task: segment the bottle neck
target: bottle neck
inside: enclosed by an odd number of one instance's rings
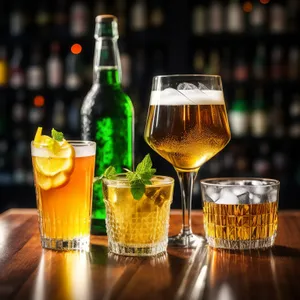
[[[94,60],[94,73],[93,80],[94,84],[115,85],[121,85],[121,69],[120,56],[116,38],[101,37],[101,38],[96,39],[95,47]]]

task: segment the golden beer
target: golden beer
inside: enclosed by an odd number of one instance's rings
[[[277,230],[278,216],[277,210],[278,204],[277,202],[272,202],[256,204],[239,204],[235,205],[231,204],[219,204],[212,202],[208,202],[204,201],[204,205],[203,209],[204,215],[204,225],[206,233],[208,239],[221,239],[229,241],[242,241],[259,240],[271,238],[275,235]]]
[[[154,150],[168,161],[177,169],[183,171],[192,171],[197,169],[226,146],[230,139],[230,132],[225,104],[197,104],[195,105],[150,105],[148,113],[148,120],[145,131],[145,140]]]

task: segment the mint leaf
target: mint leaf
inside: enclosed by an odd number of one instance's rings
[[[117,174],[116,170],[113,166],[109,166],[104,172],[103,177],[107,178],[108,179],[115,179]]]
[[[61,132],[56,131],[54,128],[52,128],[51,133],[53,139],[59,142],[62,141],[63,141],[64,137],[63,133]]]
[[[143,195],[145,191],[145,185],[150,185],[152,184],[151,180],[150,180],[156,171],[156,169],[152,168],[152,162],[149,154],[147,154],[143,160],[138,164],[135,172],[133,172],[127,169],[123,169],[126,171],[126,178],[129,180],[131,188],[131,193],[133,197],[135,200],[139,200]]]
[[[140,181],[135,181],[130,184],[131,186],[131,193],[134,199],[136,200],[140,200],[142,197],[145,191],[145,184],[144,184]]]
[[[138,164],[136,169],[136,173],[143,173],[148,171],[148,170],[152,168],[152,162],[150,156],[150,154],[147,154],[142,161]]]

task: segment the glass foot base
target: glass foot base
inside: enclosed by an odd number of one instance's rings
[[[205,243],[206,241],[204,237],[196,235],[192,233],[181,233],[175,236],[169,237],[168,244],[169,247],[173,247],[190,248],[197,248],[198,246],[199,245]]]
[[[276,235],[274,235],[270,237],[265,239],[253,240],[243,240],[237,241],[222,239],[210,237],[207,236],[207,241],[209,245],[210,246],[214,248],[219,248],[235,250],[240,250],[259,249],[273,247]]]
[[[161,253],[166,252],[167,245],[167,241],[159,242],[161,243],[149,244],[123,244],[116,242],[112,241],[108,241],[108,250],[113,253],[120,255],[129,256],[153,256]]]
[[[43,248],[61,251],[75,250],[84,251],[89,251],[90,239],[89,235],[85,237],[83,237],[75,238],[71,240],[58,239],[46,238],[41,237],[41,243]]]

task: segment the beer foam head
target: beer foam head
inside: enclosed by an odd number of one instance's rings
[[[83,142],[81,143],[71,142],[74,148],[75,152],[75,157],[84,157],[91,156],[95,155],[95,144],[91,142]],[[32,156],[43,157],[57,157],[54,153],[47,148],[47,146],[43,146],[39,148],[34,146],[32,142],[31,147],[31,152]]]
[[[220,104],[224,104],[223,92],[219,90],[201,90],[197,89],[177,90],[172,88],[168,88],[162,91],[151,91],[150,105],[207,105]]]

